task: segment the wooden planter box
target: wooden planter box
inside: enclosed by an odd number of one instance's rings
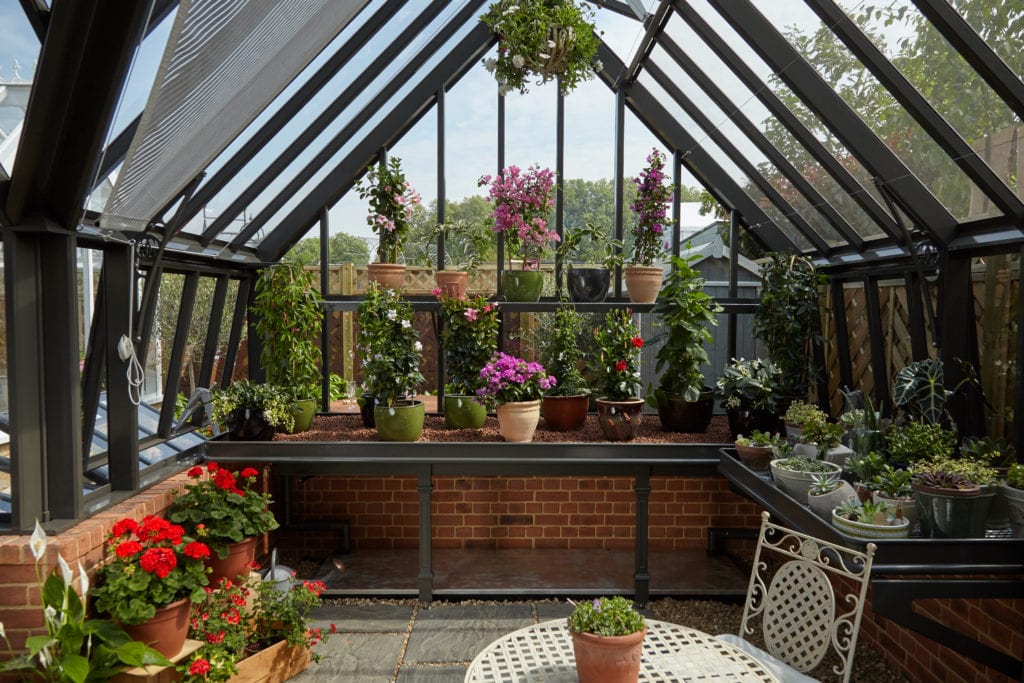
[[[310,651],[302,647],[289,647],[286,641],[280,641],[270,647],[242,660],[237,663],[238,673],[228,680],[235,683],[281,683],[295,676],[309,667],[310,661]],[[112,683],[175,683],[181,679],[174,666],[168,667],[142,667],[130,669],[118,674],[112,679]],[[170,660],[176,663],[188,657],[203,644],[198,641],[188,640],[182,651]]]

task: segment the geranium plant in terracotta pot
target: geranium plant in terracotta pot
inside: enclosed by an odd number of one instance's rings
[[[203,600],[208,582],[205,560],[210,557],[210,549],[205,543],[185,535],[184,528],[157,516],[149,515],[140,520],[125,518],[115,523],[107,541],[108,559],[97,571],[98,582],[92,589],[96,608],[122,625],[135,640],[150,644],[164,656],[172,657],[180,651],[186,638],[189,602]]]
[[[495,406],[499,425],[499,430],[506,441],[517,442],[531,442],[540,416],[540,400],[544,393],[558,383],[540,363],[532,362],[497,351],[479,373],[485,385],[477,390],[477,395],[489,406]]]
[[[634,215],[632,254],[629,265],[622,273],[632,303],[651,303],[655,301],[661,288],[663,273],[661,266],[655,264],[663,255],[666,250],[666,233],[672,222],[667,213],[672,199],[672,186],[667,183],[664,171],[666,156],[654,148],[647,158],[648,166],[633,181],[637,186],[637,195],[630,207]]]
[[[184,486],[184,492],[174,491],[175,499],[168,511],[168,519],[182,525],[189,534],[204,541],[213,551],[211,583],[215,584],[223,577],[234,579],[245,572],[255,555],[256,537],[278,528],[278,524],[269,507],[272,501],[269,495],[254,489],[259,472],[250,466],[238,472],[223,468],[211,460],[205,467],[195,466],[186,473],[191,481]]]
[[[483,296],[460,298],[435,290],[440,306],[439,311],[440,339],[443,344],[446,381],[443,408],[446,425],[453,429],[478,428],[483,426],[487,414],[486,407],[476,399],[476,391],[484,386],[480,373],[498,347],[499,313],[497,304],[490,302]]]
[[[17,672],[28,679],[30,675],[45,681],[96,681],[109,679],[121,668],[153,665],[166,666],[171,662],[159,652],[135,640],[113,621],[86,617],[89,612],[87,602],[90,580],[79,561],[78,574],[81,595],[71,586],[75,576],[62,555],[57,554],[57,567],[44,578],[47,536],[37,520],[28,547],[35,560],[35,568],[46,631],[46,635],[32,635],[26,638],[24,651],[15,654],[1,623],[0,636],[7,643],[9,657],[0,663],[0,672]]]
[[[641,384],[640,366],[644,341],[629,309],[616,308],[606,313],[604,324],[594,329],[594,338],[600,351],[596,364],[599,391],[596,402],[599,424],[605,438],[612,441],[629,441],[635,437],[642,420],[642,412],[644,401],[640,396]]]
[[[487,200],[495,206],[488,219],[493,231],[504,239],[504,255],[507,262],[501,273],[501,291],[507,301],[538,301],[543,288],[543,276],[540,265],[549,246],[560,239],[559,235],[548,227],[549,214],[554,202],[555,175],[548,169],[534,165],[525,170],[513,165],[506,168],[495,178],[485,174],[478,182],[479,186],[490,184]],[[520,267],[513,270],[513,259],[519,259]]]
[[[358,182],[357,187],[360,198],[369,200],[367,223],[378,237],[376,263],[369,264],[370,279],[396,290],[400,290],[404,284],[405,266],[398,262],[409,234],[414,207],[421,202],[421,197],[406,179],[401,167],[401,159],[393,156],[388,161],[371,166],[364,177]]]
[[[621,596],[605,597],[574,604],[574,610],[568,618],[568,627],[572,637],[577,671],[580,683],[634,683],[638,680],[643,641],[647,630],[643,617],[638,613],[632,603]]]
[[[488,58],[483,61],[486,68],[495,76],[502,94],[515,90],[523,94],[528,93],[528,85],[532,79],[539,85],[557,78],[563,94],[568,94],[581,82],[591,78],[603,67],[595,58],[599,41],[594,32],[593,10],[585,3],[568,0],[495,0],[480,18],[496,35],[499,41],[497,58]]]

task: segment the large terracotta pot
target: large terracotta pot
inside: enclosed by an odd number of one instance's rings
[[[186,641],[189,623],[189,612],[191,603],[186,597],[157,610],[153,618],[140,624],[128,625],[122,625],[124,629],[134,640],[145,643],[165,656],[169,658],[173,657],[181,651]]]
[[[453,429],[479,429],[484,425],[487,415],[487,408],[469,395],[447,394],[444,396],[443,409],[446,426]]]
[[[629,441],[636,437],[642,420],[643,399],[639,398],[623,401],[613,401],[599,397],[596,402],[599,423],[603,436],[610,441]]]
[[[469,274],[465,271],[451,270],[441,270],[435,272],[435,280],[438,288],[441,294],[446,296],[458,298],[464,298],[467,290]]]
[[[425,408],[422,401],[399,401],[390,406],[379,404],[374,407],[374,419],[379,440],[393,442],[415,442],[420,438],[424,424]]]
[[[631,303],[654,303],[660,291],[663,279],[663,271],[662,267],[630,266],[623,270],[623,278],[626,285]]]
[[[624,636],[600,636],[588,633],[571,632],[578,678],[580,683],[637,683],[639,676],[643,642],[647,629]]]
[[[553,431],[563,432],[580,430],[585,424],[589,407],[589,394],[581,394],[574,396],[545,396],[542,400],[541,411],[547,428]]]
[[[220,559],[216,553],[212,553],[210,558],[205,561],[211,572],[208,577],[210,586],[216,587],[223,577],[235,581],[241,576],[248,575],[250,567],[255,558],[256,537],[249,537],[240,542],[228,544],[228,556]]]
[[[531,442],[540,417],[540,400],[533,401],[509,402],[498,405],[496,412],[499,425],[499,430],[505,441],[510,442]]]
[[[400,291],[404,288],[404,283],[406,267],[404,264],[382,263],[372,263],[367,265],[368,271],[368,280],[377,282],[383,286],[396,291]]]

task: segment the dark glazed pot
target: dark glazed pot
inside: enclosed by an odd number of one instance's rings
[[[660,390],[656,392],[657,407],[662,426],[665,431],[687,433],[705,433],[711,421],[713,410],[713,390],[705,386],[697,401],[693,402],[685,401],[680,395],[668,393]]]
[[[625,401],[616,401],[600,398],[596,402],[599,423],[602,433],[606,440],[613,441],[629,441],[635,438],[642,420],[642,412],[644,400],[639,398]]]
[[[606,298],[610,284],[610,271],[606,268],[576,268],[570,267],[567,272],[568,291],[572,302],[603,302]]]
[[[272,440],[276,432],[276,427],[266,422],[262,410],[253,410],[245,408],[237,408],[229,413],[225,421],[228,431],[227,440],[236,441],[267,441]]]
[[[757,409],[727,409],[730,431],[734,440],[740,435],[750,436],[755,429],[765,434],[781,432],[779,416],[774,412]]]
[[[374,413],[375,399],[373,396],[362,395],[359,399],[358,403],[360,408],[360,413],[364,427],[371,428],[375,428],[376,426]]]

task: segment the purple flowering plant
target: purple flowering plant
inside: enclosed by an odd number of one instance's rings
[[[378,236],[377,263],[396,263],[410,230],[414,207],[421,202],[421,197],[406,179],[401,167],[401,160],[397,157],[391,157],[387,164],[383,163],[371,167],[357,185],[360,198],[369,200],[369,213],[367,217],[367,223]]]
[[[549,168],[541,169],[536,163],[525,170],[513,165],[506,168],[496,178],[486,174],[479,179],[478,186],[490,185],[487,200],[495,205],[488,220],[494,232],[505,239],[505,250],[510,269],[514,254],[521,258],[523,270],[537,270],[546,251],[551,243],[558,242],[560,238],[557,232],[548,228],[548,218],[554,202],[553,191],[555,184],[554,175]]]
[[[666,176],[664,170],[666,159],[665,155],[655,148],[647,158],[648,166],[633,181],[637,186],[637,195],[630,207],[635,217],[633,230],[634,240],[631,264],[641,266],[650,266],[664,253],[665,233],[672,221],[668,216],[668,208],[672,198],[672,186],[666,183]]]
[[[496,352],[479,373],[485,385],[476,391],[478,397],[488,406],[504,403],[539,400],[544,392],[556,385],[556,379],[550,375],[540,363],[532,362],[501,352]]]

